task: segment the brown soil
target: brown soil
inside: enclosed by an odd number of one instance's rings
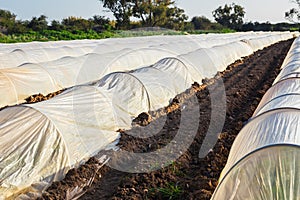
[[[63,92],[66,89],[63,89],[52,93],[50,93],[45,96],[44,95],[40,93],[38,94],[34,94],[24,99],[25,101],[25,102],[21,104],[30,104],[39,102],[44,101],[50,99],[59,94]],[[0,107],[0,111],[6,108],[14,106],[13,104],[12,106],[8,106]]]
[[[264,94],[272,84],[278,73],[282,62],[293,40],[289,40],[275,44],[231,65],[223,72],[218,74],[214,79],[205,80],[205,86],[200,86],[196,83],[184,93],[175,98],[170,106],[156,112],[150,113],[151,117],[144,113],[134,120],[136,124],[140,124],[144,127],[136,127],[129,131],[121,131],[121,138],[118,145],[121,149],[131,152],[152,152],[166,146],[178,133],[182,113],[181,106],[186,105],[185,109],[200,112],[200,119],[195,119],[193,114],[188,119],[192,124],[195,120],[200,121],[196,136],[187,151],[182,153],[179,158],[160,169],[147,173],[133,173],[121,172],[108,166],[116,161],[130,159],[129,156],[112,152],[108,152],[112,158],[109,164],[100,168],[101,164],[97,158],[91,158],[88,162],[77,169],[70,170],[63,181],[54,183],[43,195],[43,199],[63,199],[79,197],[84,200],[99,199],[209,199],[217,186],[220,173],[225,165],[232,144],[236,136],[246,122],[251,116]],[[212,112],[210,89],[214,89],[217,94],[222,92],[218,84],[222,79],[226,90],[226,117],[224,126],[213,149],[203,158],[199,158],[199,151],[209,126]],[[143,139],[134,137],[129,134],[136,130],[146,135],[149,126],[164,116],[164,112],[167,116],[163,128],[154,136]],[[195,93],[198,100],[197,104],[188,101]],[[145,160],[138,160],[135,164],[140,168]],[[149,166],[155,167],[155,159]]]
[[[26,98],[25,100],[27,104],[39,102],[44,101],[50,99],[59,94],[63,92],[65,90],[60,90],[52,93],[50,93],[45,96],[42,94],[41,93],[32,95]]]

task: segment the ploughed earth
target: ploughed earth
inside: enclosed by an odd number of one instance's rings
[[[100,153],[78,168],[70,170],[63,181],[53,183],[43,195],[42,199],[113,199],[210,199],[217,185],[220,174],[226,163],[234,139],[255,110],[265,92],[270,88],[293,41],[289,40],[278,43],[259,51],[232,64],[223,72],[218,73],[215,78],[204,80],[202,85],[195,83],[186,92],[175,97],[172,103],[167,107],[151,113],[143,113],[133,121],[135,125],[131,131],[120,130],[121,136],[118,146],[120,151],[108,150]],[[109,161],[103,164],[99,158],[103,155],[110,157]],[[29,102],[44,100],[37,95],[32,98],[28,98]]]

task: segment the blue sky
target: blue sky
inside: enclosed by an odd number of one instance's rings
[[[56,19],[60,20],[69,16],[74,16],[88,18],[96,14],[112,17],[110,13],[104,11],[104,9],[98,0],[27,0],[0,0],[0,8],[9,10],[16,14],[19,19],[30,19],[34,16],[39,16],[44,13],[50,20]],[[190,19],[194,16],[204,15],[210,19],[213,19],[211,12],[219,6],[226,3],[229,4],[233,2],[243,6],[246,11],[245,21],[255,21],[264,22],[268,21],[273,23],[280,22],[287,22],[284,18],[284,12],[295,6],[290,0],[234,0],[230,1],[218,0],[177,0],[177,6],[183,8],[190,18]]]

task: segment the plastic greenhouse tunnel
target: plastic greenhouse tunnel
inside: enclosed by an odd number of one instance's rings
[[[212,78],[220,71],[225,70],[228,65],[258,50],[280,41],[292,38],[293,34],[289,32],[257,33],[252,32],[221,35],[171,36],[161,36],[134,38],[111,39],[96,41],[78,41],[4,45],[0,45],[0,92],[8,95],[0,99],[0,107],[11,105],[0,110],[0,199],[10,198],[12,199],[38,196],[55,181],[62,180],[70,168],[77,167],[99,152],[112,146],[119,138],[118,129],[130,129],[134,118],[143,112],[153,111],[167,106],[177,94],[184,92],[195,82],[201,83],[204,78]],[[300,136],[297,129],[299,119],[297,103],[285,104],[287,97],[298,98],[297,77],[289,78],[273,85],[278,88],[268,95],[257,110],[258,115],[253,117],[241,132],[235,142],[214,198],[221,199],[226,195],[235,194],[240,199],[260,185],[260,181],[264,181],[265,190],[255,194],[274,198],[299,193],[299,152]],[[23,104],[26,97],[39,93],[47,94],[61,89],[65,90],[51,99],[33,104]],[[282,99],[282,103],[272,103],[272,99]],[[279,89],[281,85],[285,87],[284,91]],[[294,60],[286,61],[286,66]],[[12,57],[17,58],[10,63]],[[284,186],[279,183],[289,183]],[[273,191],[279,188],[281,192]]]
[[[299,199],[300,195],[300,131],[299,127],[300,121],[300,79],[298,75],[300,67],[300,58],[298,53],[300,49],[300,38],[296,38],[281,68],[282,69],[272,86],[263,97],[252,117],[240,132],[235,140],[231,149],[227,163],[221,174],[218,185],[213,195],[212,199],[220,200],[224,199],[249,199],[253,200],[262,199]]]

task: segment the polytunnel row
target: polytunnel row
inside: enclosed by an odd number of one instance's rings
[[[86,54],[91,52],[100,54],[103,53],[107,53],[117,51],[125,47],[128,48],[139,48],[148,47],[150,44],[149,39],[141,38],[130,39],[125,40],[122,38],[115,40],[110,39],[102,40],[93,40],[94,42],[84,40],[81,44],[77,41],[72,41],[72,43],[63,43],[63,45],[58,42],[54,42],[58,44],[54,45],[49,42],[47,46],[42,43],[40,47],[36,45],[31,45],[28,47],[28,44],[18,45],[13,46],[7,45],[8,46],[6,51],[3,51],[3,46],[2,49],[3,53],[0,53],[0,68],[7,68],[16,67],[25,63],[36,63],[54,60],[67,56],[77,56]],[[155,46],[172,42],[170,37],[165,38],[164,43],[157,37],[151,37],[151,45]],[[182,36],[174,36],[178,42]],[[223,38],[222,40],[217,40],[221,43],[227,40]],[[35,48],[29,48],[31,46],[35,46]],[[98,48],[94,50],[95,46]],[[211,42],[207,44],[208,46]]]
[[[54,181],[61,180],[69,169],[76,166],[83,161],[94,155],[109,144],[118,139],[119,135],[115,131],[120,128],[130,128],[132,119],[142,112],[158,109],[167,104],[172,97],[189,87],[189,83],[192,79],[188,69],[181,61],[175,58],[166,58],[153,65],[128,72],[114,72],[93,83],[73,87],[47,101],[32,104],[9,107],[0,112],[0,122],[1,126],[0,133],[1,138],[0,142],[1,150],[1,166],[0,177],[4,177],[1,183],[0,192],[4,198],[16,198],[24,191],[33,193],[41,191]]]
[[[117,51],[125,47],[137,49],[137,48],[156,47],[165,44],[172,44],[187,40],[187,37],[190,41],[189,42],[193,41],[197,43],[198,47],[202,47],[204,48],[227,43],[239,40],[249,40],[252,38],[265,37],[271,35],[273,39],[276,37],[281,37],[285,34],[279,33],[249,33],[222,34],[213,34],[190,36],[163,36],[165,40],[161,41],[161,36],[143,37],[111,39],[95,40],[86,40],[66,42],[67,41],[43,42],[36,42],[20,44],[0,44],[0,68],[7,68],[16,67],[26,63],[36,63],[54,60],[67,56],[78,56],[90,53],[97,53],[99,54]],[[286,33],[286,35],[290,35],[290,33]]]
[[[249,55],[255,51],[278,41],[290,38],[293,34],[288,33],[273,33],[268,35],[264,34],[248,33],[226,35],[222,35],[226,39],[221,40],[219,35],[214,39],[204,40],[205,36],[179,36],[155,37],[152,42],[152,37],[148,37],[134,41],[131,38],[127,45],[124,38],[116,41],[110,40],[94,46],[93,51],[85,55],[77,54],[80,56],[67,56],[54,60],[35,63],[24,63],[17,67],[0,69],[0,92],[8,95],[3,96],[0,101],[0,107],[23,103],[25,98],[34,94],[40,93],[45,95],[49,93],[80,84],[100,79],[103,76],[112,72],[135,69],[142,66],[147,66],[167,57],[177,57],[184,60],[192,65],[194,65],[200,62],[203,67],[199,68],[202,77],[212,77],[215,73],[215,69],[209,66],[213,66],[222,72],[227,65],[241,57]],[[34,55],[35,60],[39,60],[39,57],[45,57],[46,53],[50,54],[57,51],[59,55],[66,55],[61,53],[62,49],[66,49],[66,43],[60,48],[47,48],[35,55],[36,54],[31,52],[38,52],[42,49],[31,49],[29,55]],[[2,56],[3,59],[10,60],[14,60],[14,62],[23,62],[22,60],[12,59],[8,56]],[[83,44],[83,49],[86,49],[86,40]],[[76,47],[77,52],[84,51]],[[194,80],[199,81],[199,75]],[[226,55],[227,52],[231,54]]]
[[[1,183],[0,190],[1,198],[12,198],[29,196],[42,191],[54,181],[61,180],[69,169],[75,167],[109,145],[118,138],[119,134],[115,131],[120,128],[130,128],[132,119],[140,113],[158,109],[167,105],[173,97],[188,88],[195,81],[201,82],[202,78],[209,78],[214,76],[217,72],[225,69],[227,65],[244,56],[251,54],[253,51],[247,43],[239,41],[210,48],[199,49],[172,57],[164,57],[154,64],[137,64],[143,67],[129,71],[127,67],[132,67],[129,63],[125,68],[117,69],[123,71],[109,73],[97,81],[72,87],[60,94],[49,100],[33,104],[26,104],[5,108],[0,113],[0,144],[1,150],[0,171]],[[127,62],[120,62],[120,67]],[[128,61],[131,64],[132,56]]]
[[[150,37],[146,37],[142,37],[124,38],[110,38],[98,40],[86,40],[88,39],[83,40],[61,41],[38,42],[22,43],[0,44],[0,54],[4,53],[8,53],[13,51],[17,49],[28,50],[48,48],[71,47],[71,48],[75,47],[88,46],[94,46],[96,42],[96,44],[111,44],[115,45],[118,44],[139,43],[148,41]],[[229,38],[236,37],[243,37],[249,35],[262,36],[266,36],[270,34],[270,32],[260,32],[250,33],[247,32],[243,33],[229,33],[225,35],[223,34],[210,34],[194,35],[190,35],[190,37],[199,39],[200,36],[204,40],[209,40],[213,39],[214,40],[219,39],[224,41]],[[186,36],[164,36],[165,41],[171,41],[175,38],[185,37]],[[151,40],[154,41],[154,40],[159,41],[161,36],[151,36]],[[281,35],[283,33],[278,32],[274,34]]]
[[[231,149],[227,163],[221,174],[218,185],[212,199],[295,199],[299,199],[300,195],[300,131],[299,127],[300,121],[300,80],[299,76],[300,68],[300,38],[298,37],[294,42],[285,59],[281,67],[281,71],[274,82],[272,87],[266,92],[252,117],[240,132],[235,140]]]

